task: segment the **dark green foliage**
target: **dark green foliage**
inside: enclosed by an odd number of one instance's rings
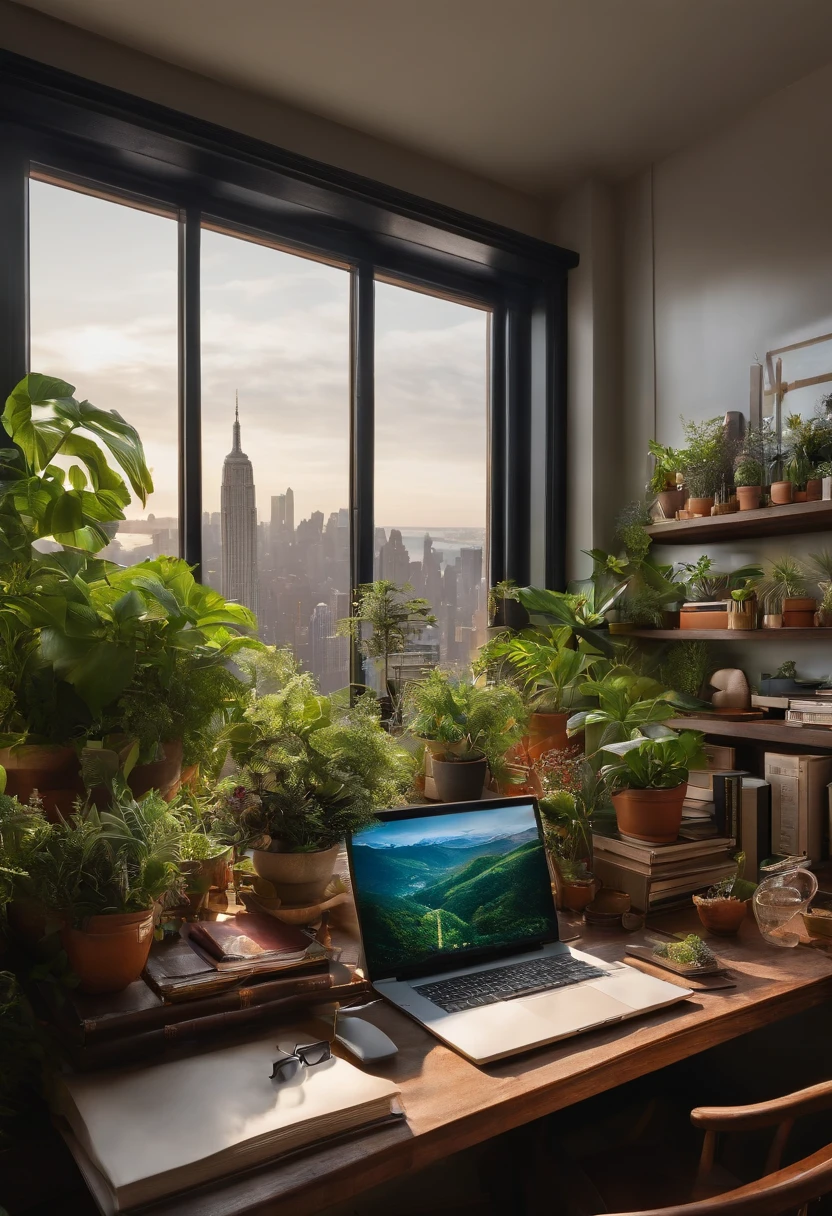
[[[674,788],[687,781],[690,768],[705,767],[706,759],[702,744],[705,736],[699,731],[683,730],[678,733],[668,730],[666,734],[655,737],[636,737],[623,742],[604,745],[601,749],[612,757],[600,772],[611,793],[626,789],[665,789]]]
[[[14,1138],[15,1133],[20,1131],[24,1120],[35,1113],[34,1108],[42,1096],[47,1058],[45,1043],[32,1011],[18,984],[16,977],[11,972],[0,972],[0,1146]]]
[[[659,677],[663,684],[677,692],[682,692],[694,697],[700,696],[708,676],[715,669],[707,641],[680,641],[671,643],[663,655],[659,669]]]

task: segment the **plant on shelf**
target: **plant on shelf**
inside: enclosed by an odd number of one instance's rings
[[[701,422],[683,421],[685,446],[678,452],[689,495],[688,507],[700,514],[708,514],[714,497],[724,481],[730,482],[732,471],[735,446],[727,437],[724,420],[718,417]]]
[[[815,467],[803,451],[795,450],[789,458],[785,466],[785,479],[791,483],[796,502],[800,500],[797,496],[806,493],[808,482],[815,477]]]
[[[703,554],[695,563],[680,563],[680,574],[686,585],[687,599],[691,602],[720,602],[726,600],[734,589],[744,585],[749,580],[756,580],[762,577],[762,568],[752,564],[747,564],[728,574],[715,570],[713,559]]]
[[[73,816],[53,826],[40,851],[35,887],[42,902],[62,920],[61,942],[82,989],[88,992],[118,992],[141,975],[153,936],[155,907],[165,897],[181,888],[179,865],[182,828],[176,815],[158,793],[152,792],[137,800],[121,777],[112,782],[110,809],[100,812],[95,805],[82,806]]]
[[[365,657],[380,661],[384,694],[389,700],[387,717],[391,717],[399,690],[390,677],[390,656],[403,654],[409,641],[420,634],[425,627],[437,623],[428,600],[411,595],[413,588],[408,584],[400,585],[388,580],[378,580],[357,587],[353,614],[337,623],[337,632],[353,639]]]
[[[826,628],[832,627],[832,553],[826,549],[809,555],[809,560],[813,576],[818,579],[818,586],[821,593],[821,600],[818,608],[817,619],[819,626]]]
[[[409,735],[424,742],[431,758],[430,762],[439,800],[448,802],[474,799],[481,795],[488,768],[495,780],[511,784],[512,774],[505,755],[522,739],[527,715],[523,700],[518,690],[509,684],[478,684],[435,668],[424,681],[410,683],[405,696],[405,724]]]
[[[659,680],[664,686],[693,697],[700,697],[706,685],[708,676],[714,671],[714,663],[707,642],[681,640],[670,644],[665,652],[659,657],[658,674]]]
[[[821,462],[832,461],[832,419],[826,409],[821,406],[812,416],[804,417],[796,413],[787,416],[785,420],[786,428],[786,444],[792,456],[801,456],[809,466],[815,466]]]
[[[766,615],[782,614],[790,601],[801,601],[805,594],[807,583],[807,577],[801,565],[795,558],[784,557],[770,561],[758,590]]]
[[[736,933],[745,917],[748,903],[756,889],[757,884],[744,878],[746,855],[742,851],[734,855],[735,869],[734,873],[711,887],[703,896],[694,895],[693,900],[703,926],[708,930],[719,935],[732,935]]]
[[[749,629],[754,628],[756,604],[756,579],[748,578],[739,586],[732,589],[731,594],[732,603],[729,615],[729,627],[736,629]]]
[[[734,484],[736,488],[740,511],[758,509],[762,503],[763,487],[767,482],[766,472],[762,463],[753,457],[744,455],[735,467],[733,476]]]
[[[524,628],[528,623],[528,615],[520,602],[519,589],[515,581],[510,579],[500,581],[488,590],[488,619],[490,628],[499,629],[511,628],[516,630]]]
[[[650,439],[648,443],[648,450],[654,461],[654,468],[647,489],[652,495],[658,495],[663,492],[674,491],[677,486],[677,475],[681,469],[681,460],[680,453],[671,447],[659,444],[656,440]]]
[[[653,843],[673,843],[678,837],[689,769],[706,766],[702,732],[686,730],[675,732],[663,727],[665,733],[653,737],[639,733],[628,740],[604,745],[602,750],[612,757],[599,771],[611,795],[620,834]]]
[[[652,539],[645,530],[652,522],[649,512],[643,502],[636,500],[624,506],[620,511],[616,519],[615,537],[622,545],[627,558],[631,563],[638,564],[645,560],[652,544]]]
[[[361,695],[351,707],[345,699],[320,695],[312,675],[301,671],[291,655],[283,651],[285,684],[277,691],[253,698],[240,720],[229,727],[224,738],[238,772],[218,786],[212,831],[242,851],[250,847],[256,872],[274,885],[279,897],[289,904],[311,904],[320,898],[331,877],[342,837],[371,823],[376,809],[400,804],[413,776],[413,758],[382,728],[377,700],[372,695]]]
[[[592,579],[581,583],[569,583],[570,590],[563,592],[528,587],[519,589],[520,602],[527,610],[534,628],[542,630],[565,626],[590,653],[612,655],[616,648],[602,628],[606,614],[618,600],[626,585],[625,579],[612,590],[598,588]]]

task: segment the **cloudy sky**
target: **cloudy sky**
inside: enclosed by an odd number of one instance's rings
[[[260,519],[268,518],[270,495],[294,488],[297,520],[318,508],[327,513],[348,503],[348,272],[205,230],[202,263],[202,369],[204,509],[218,510],[222,461],[230,446],[235,392],[239,392],[243,447],[253,461]],[[139,428],[157,487],[146,510],[160,516],[177,512],[177,229],[174,221],[33,180],[30,192],[32,370],[63,376],[77,387],[77,394],[104,408],[116,408]],[[381,526],[484,527],[486,511],[486,313],[386,284],[376,284],[376,519]]]

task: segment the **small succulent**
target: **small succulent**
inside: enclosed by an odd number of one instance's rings
[[[681,941],[664,943],[655,947],[653,953],[658,957],[667,959],[673,962],[685,965],[705,966],[714,963],[716,958],[708,946],[696,934],[691,934]]]

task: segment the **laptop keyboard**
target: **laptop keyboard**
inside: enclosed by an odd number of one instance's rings
[[[608,972],[575,958],[570,954],[560,955],[462,975],[425,985],[414,986],[414,990],[447,1012],[455,1012],[568,986],[587,980],[606,976]]]

